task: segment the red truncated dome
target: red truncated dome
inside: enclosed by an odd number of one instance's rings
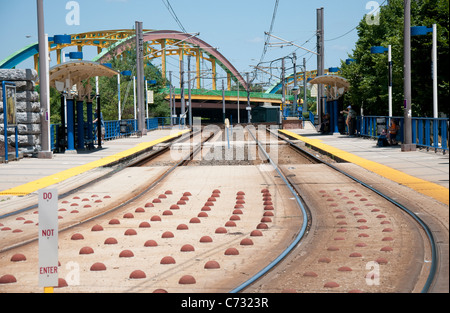
[[[178,205],[174,204],[175,205],[171,205],[170,210],[179,210],[180,208]]]
[[[213,242],[212,238],[209,236],[203,236],[202,238],[201,236],[200,242],[203,243],[208,243]]]
[[[83,255],[86,254],[93,254],[94,252],[94,250],[90,247],[84,247],[80,249],[79,254]]]
[[[176,262],[174,258],[170,256],[167,256],[162,259],[161,258],[160,264],[166,265],[169,264],[176,264]]]
[[[142,271],[140,270],[136,270],[132,272],[129,277],[131,279],[142,279],[146,278],[146,274]]]
[[[107,238],[104,243],[104,244],[109,245],[117,244],[119,242],[114,238]]]
[[[136,208],[135,213],[144,213],[145,211],[145,209],[140,207],[138,208]]]
[[[259,230],[253,230],[250,235],[250,236],[254,237],[263,236],[262,232]]]
[[[184,244],[180,250],[182,252],[190,252],[195,251],[195,249],[192,245],[188,244],[185,244],[185,246]]]
[[[268,225],[264,223],[261,223],[257,225],[257,229],[268,229]]]
[[[146,208],[150,207],[154,207],[155,206],[151,203],[146,203],[145,206]]]
[[[0,278],[0,284],[6,284],[15,283],[17,282],[16,278],[12,275],[5,275],[1,277]]]
[[[191,223],[201,223],[200,219],[196,217],[195,217],[191,219],[190,222]]]
[[[205,264],[204,268],[207,269],[218,269],[220,268],[220,264],[216,261],[209,261]]]
[[[253,241],[251,239],[247,238],[243,239],[240,243],[240,245],[253,245]]]
[[[153,222],[160,222],[161,221],[161,217],[156,215],[154,216],[152,216],[150,220]]]
[[[103,227],[100,225],[96,225],[92,227],[91,231],[103,231]]]
[[[189,192],[185,192],[184,194],[183,192],[183,196],[191,196],[193,195]]]
[[[174,236],[174,234],[172,232],[168,231],[167,231],[162,234],[162,238],[173,238]]]
[[[147,222],[141,222],[139,226],[139,228],[149,228],[152,226]]]
[[[220,227],[216,229],[215,233],[218,234],[227,233],[227,231],[224,227]]]
[[[181,277],[179,281],[179,284],[196,284],[196,281],[194,277],[190,275],[186,275],[182,277]]]
[[[109,224],[112,225],[116,225],[120,224],[120,221],[117,219],[113,219],[109,221]]]
[[[91,266],[90,271],[104,271],[106,270],[106,266],[102,263],[99,262],[95,263]]]
[[[225,255],[239,255],[239,251],[235,248],[229,248],[225,251]]]
[[[336,288],[341,286],[335,282],[328,282],[323,286],[326,288]]]
[[[134,257],[134,253],[132,251],[128,250],[123,250],[121,253],[120,251],[119,258],[130,258]]]
[[[82,234],[77,233],[73,235],[72,234],[71,240],[83,240],[84,238]]]
[[[305,277],[318,277],[318,274],[314,272],[306,272],[302,275]]]
[[[185,224],[181,224],[177,226],[177,230],[188,230],[188,226]]]
[[[131,213],[127,213],[125,214],[124,214],[123,218],[129,219],[134,218],[134,215]]]
[[[157,242],[154,240],[149,240],[145,242],[144,246],[147,247],[154,247],[158,246]]]
[[[61,278],[59,278],[58,281],[58,287],[56,288],[61,288],[68,287],[68,285],[65,279]]]
[[[12,262],[17,262],[26,261],[26,259],[25,255],[21,254],[16,254],[12,256],[11,259]]]
[[[137,235],[137,234],[136,230],[132,229],[129,229],[125,231],[124,235],[128,236],[132,236]]]

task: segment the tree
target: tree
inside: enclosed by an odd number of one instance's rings
[[[135,45],[130,45],[132,46],[120,55],[116,53],[112,52],[113,58],[108,62],[112,64],[112,68],[120,72],[127,71],[132,71],[132,76],[121,76],[121,110],[122,119],[134,119],[134,103],[133,78],[136,74],[136,50]],[[166,86],[167,82],[162,76],[160,70],[148,62],[144,68],[145,76],[147,80],[155,80],[156,84],[148,86],[149,90],[154,90],[154,103],[149,105],[149,117],[163,117],[170,116],[170,111],[168,103],[165,99],[166,94],[159,92]],[[117,77],[109,78],[103,77],[99,79],[99,86],[101,95],[103,115],[105,120],[114,120],[118,118],[118,102]]]
[[[393,70],[393,116],[403,116],[403,35],[404,15],[403,0],[390,0],[386,6],[381,7],[379,25],[369,25],[364,17],[357,28],[359,38],[352,54],[348,56],[356,61],[347,65],[344,61],[341,65],[342,75],[350,81],[351,88],[345,99],[345,105],[351,104],[356,107],[363,106],[365,115],[388,115],[388,55],[370,54],[370,47],[375,46],[392,46]],[[418,0],[412,2],[412,25],[422,25],[430,27],[434,23],[438,24],[438,71],[440,110],[448,115],[448,106],[444,105],[448,102],[449,91],[448,54],[449,4],[448,0]],[[412,37],[411,49],[412,59],[412,73],[413,99],[412,108],[414,116],[432,116],[432,101],[431,52],[431,36]]]

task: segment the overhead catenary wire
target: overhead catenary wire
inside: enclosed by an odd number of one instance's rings
[[[169,12],[177,23],[181,30],[185,33],[187,33],[187,32],[183,25],[179,19],[173,8],[170,3],[169,0],[162,0],[163,4],[165,5]]]

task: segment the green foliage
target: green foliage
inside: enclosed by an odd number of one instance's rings
[[[165,117],[170,116],[170,111],[168,103],[165,99],[165,95],[160,92],[166,85],[166,80],[162,78],[161,71],[150,63],[144,65],[145,76],[147,80],[156,80],[156,85],[148,85],[148,89],[154,91],[154,104],[149,104],[149,117]],[[109,78],[107,77],[99,77],[99,89],[101,97],[102,113],[105,120],[118,120],[118,89],[117,76]],[[125,76],[121,75],[121,99],[122,119],[134,119],[134,104],[133,81],[133,77]],[[108,62],[112,64],[112,68],[120,72],[125,71],[132,71],[132,75],[136,76],[136,53],[135,46],[132,46],[120,56],[115,56]],[[51,123],[60,123],[60,93],[55,89],[51,87]],[[90,85],[95,86],[95,82],[95,78],[91,78]],[[95,93],[95,87],[93,92]]]
[[[132,71],[132,76],[121,76],[121,103],[122,119],[134,119],[134,105],[133,78],[136,74],[136,49],[133,45],[121,55],[117,56],[113,53],[114,57],[108,62],[112,64],[112,68],[120,72],[127,71]],[[154,66],[150,63],[146,63],[144,67],[145,76],[147,80],[155,80],[157,85],[148,85],[148,89],[154,91],[154,104],[149,104],[149,117],[163,117],[170,116],[170,111],[168,103],[165,99],[166,94],[161,94],[160,90],[164,88],[167,82],[163,78],[159,69]],[[99,78],[99,87],[101,96],[103,115],[106,120],[116,120],[118,117],[118,92],[117,77],[110,78],[104,77]]]
[[[363,106],[365,115],[388,115],[388,54],[371,54],[369,49],[373,46],[392,46],[393,70],[393,110],[394,116],[403,116],[403,39],[404,13],[403,0],[390,0],[388,5],[381,7],[379,25],[368,25],[365,18],[359,23],[358,30],[359,39],[353,52],[349,57],[357,61],[347,65],[343,61],[341,65],[342,76],[346,77],[351,83],[351,89],[345,98],[345,105],[350,104],[357,108]],[[438,75],[440,111],[448,115],[449,82],[448,67],[449,52],[448,45],[449,13],[449,0],[419,0],[412,1],[411,12],[411,26],[424,26],[431,27],[433,23],[438,25]],[[432,116],[433,93],[432,89],[431,60],[432,35],[412,37],[411,45],[412,67],[412,107],[414,116]]]

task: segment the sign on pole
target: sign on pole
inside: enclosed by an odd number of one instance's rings
[[[39,190],[39,273],[39,287],[51,287],[58,286],[58,206],[58,193],[56,189]]]

